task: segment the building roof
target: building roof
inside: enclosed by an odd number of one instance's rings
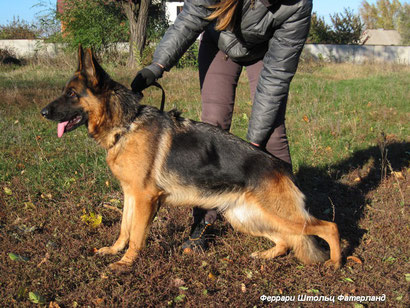
[[[401,37],[397,30],[374,29],[369,29],[364,31],[362,35],[361,42],[364,45],[401,45]]]

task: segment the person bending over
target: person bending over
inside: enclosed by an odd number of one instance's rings
[[[141,91],[161,77],[164,71],[169,71],[202,33],[198,55],[199,75],[202,103],[202,121],[229,130],[231,125],[236,89],[239,77],[245,66],[247,72],[253,105],[248,128],[247,139],[256,146],[260,147],[285,162],[291,170],[291,160],[285,126],[285,113],[290,83],[296,71],[301,52],[309,32],[312,6],[312,0],[186,0],[183,9],[166,32],[155,51],[152,63],[138,72],[131,86],[134,91]],[[185,253],[198,249],[206,249],[208,240],[208,227],[214,223],[217,217],[215,209],[208,211],[195,207],[193,211],[194,220],[189,238],[182,246]]]

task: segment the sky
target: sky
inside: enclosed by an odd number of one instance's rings
[[[56,0],[0,0],[0,25],[8,24],[9,22],[13,20],[13,16],[24,20],[28,22],[36,21],[36,15],[45,9],[35,5],[41,2],[51,5],[49,6],[55,6]],[[358,14],[362,0],[313,0],[313,11],[317,12],[318,15],[324,17],[327,22],[330,22],[329,15],[336,13],[343,13],[345,8],[349,8],[353,10],[353,12]],[[374,3],[378,0],[366,0],[370,3]],[[408,3],[410,0],[401,0],[402,3]]]

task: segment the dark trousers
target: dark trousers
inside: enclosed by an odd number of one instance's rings
[[[202,103],[202,121],[220,127],[225,130],[230,130],[235,99],[236,89],[240,75],[244,67],[246,68],[252,101],[255,94],[259,76],[263,66],[263,61],[261,60],[251,63],[238,63],[234,62],[225,55],[205,32],[201,40],[198,57],[199,67],[199,73]],[[285,119],[286,103],[280,109],[276,120],[272,128],[272,132],[269,138],[266,142],[266,150],[270,153],[291,165],[291,161],[285,125]],[[215,210],[206,211],[198,208],[194,208],[194,223],[200,220],[204,217],[207,222],[212,223],[216,220],[217,214]]]

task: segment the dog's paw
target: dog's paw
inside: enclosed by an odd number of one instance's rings
[[[250,256],[252,258],[256,259],[260,259],[261,257],[261,252],[259,251],[255,251],[257,252],[253,252]]]
[[[107,255],[113,255],[117,254],[118,251],[111,246],[109,247],[103,247],[97,250],[96,255],[102,256]]]
[[[119,273],[126,273],[130,271],[132,267],[132,263],[121,261],[117,261],[119,262],[112,263],[109,265],[109,269],[114,272]]]
[[[330,259],[328,260],[323,264],[327,267],[333,267],[335,270],[340,268],[341,266],[341,260],[334,260]]]

